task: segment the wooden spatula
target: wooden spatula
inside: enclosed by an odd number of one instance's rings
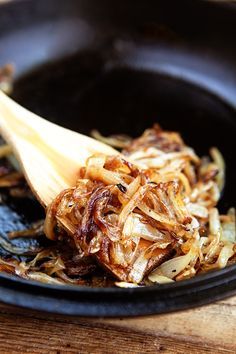
[[[96,140],[57,125],[42,118],[22,107],[0,91],[0,133],[11,146],[21,166],[28,183],[33,192],[41,204],[45,207],[64,189],[75,185],[79,168],[85,164],[87,158],[93,154],[100,153],[110,155],[119,154],[116,150]]]

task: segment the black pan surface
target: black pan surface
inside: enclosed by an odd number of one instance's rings
[[[38,114],[69,128],[88,134],[92,128],[96,128],[104,134],[125,133],[136,136],[156,121],[165,128],[180,131],[187,143],[195,148],[198,154],[206,154],[211,146],[217,146],[225,157],[227,168],[226,187],[219,207],[222,212],[235,205],[236,195],[236,170],[234,165],[236,146],[236,5],[224,4],[205,1],[166,1],[82,0],[21,0],[0,6],[0,65],[10,62],[15,64],[14,90],[12,96],[23,105]],[[35,309],[72,315],[95,316],[132,316],[166,312],[201,305],[236,293],[236,265],[174,284],[135,289],[64,287],[44,285],[5,275],[0,275],[0,300],[7,303]],[[0,205],[0,231],[3,236],[9,231],[21,228],[42,214],[41,208],[32,199],[17,203],[9,199],[6,204]],[[16,245],[24,247],[23,241],[15,240]]]

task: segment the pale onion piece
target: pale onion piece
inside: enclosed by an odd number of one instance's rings
[[[91,167],[102,168],[104,166],[106,159],[105,155],[94,155],[92,156],[87,159],[87,163],[86,164],[87,168]]]
[[[209,241],[208,237],[200,237],[199,242],[199,257],[200,263],[204,263],[204,255],[206,252],[204,250],[205,246],[207,246],[209,242]]]
[[[185,149],[181,152],[186,155],[186,153],[188,157],[191,157],[191,159],[194,163],[198,164],[200,161],[200,159],[196,154],[194,150],[195,149],[193,149],[189,147],[185,147]]]
[[[212,208],[209,213],[209,226],[210,232],[211,234],[216,236],[219,237],[221,230],[221,226],[219,217],[219,213],[217,208]]]
[[[98,167],[90,166],[92,167],[88,167],[86,173],[86,178],[94,179],[95,180],[99,180],[103,182],[108,185],[111,185],[122,184],[127,188],[126,184],[124,180],[120,175],[121,174],[112,171],[106,170],[106,169],[102,167]]]
[[[140,238],[138,237],[132,237],[128,242],[128,246],[126,241],[124,245],[123,243],[124,251],[124,253],[125,259],[128,264],[132,264],[135,258],[137,250],[138,250]]]
[[[184,254],[187,254],[190,250],[194,253],[192,254],[197,254],[199,250],[200,246],[200,237],[198,231],[199,230],[195,230],[195,231],[191,238],[190,238],[185,242],[181,245],[181,250],[182,250]]]
[[[176,159],[178,160],[169,161],[169,163],[167,165],[160,169],[159,173],[164,174],[174,172],[179,172],[185,167],[186,161],[183,159]]]
[[[165,158],[166,160],[170,160],[172,161],[176,159],[183,158],[185,158],[189,156],[189,152],[186,150],[187,151],[173,152],[169,152],[165,154]]]
[[[140,186],[140,180],[141,182],[140,176],[140,175],[136,177],[128,186],[126,191],[126,195],[130,198],[135,194]]]
[[[47,209],[46,216],[44,224],[44,231],[46,236],[51,240],[56,240],[57,236],[55,234],[55,228],[57,223],[56,219],[52,210],[53,206],[53,203],[51,203],[48,207]]]
[[[188,195],[192,194],[191,193],[191,188],[188,180],[186,176],[181,172],[176,171],[172,172],[168,172],[165,174],[154,171],[156,172],[152,174],[150,178],[152,182],[158,183],[163,182],[163,183],[172,181],[181,182],[185,190],[185,193]],[[188,198],[187,196],[184,198]]]
[[[228,210],[228,211],[227,215],[231,218],[232,222],[234,222],[235,224],[236,220],[236,209],[232,207]]]
[[[185,193],[188,195],[190,195],[191,191],[191,188],[188,180],[186,176],[181,172],[175,172],[174,175],[175,178],[179,179],[182,183],[183,187],[184,185]]]
[[[190,158],[195,162],[199,162],[199,159],[192,149],[187,147],[183,150],[178,152],[164,152],[158,149],[151,147],[148,148],[140,151],[140,150],[132,154],[129,156],[136,160],[137,159],[142,160],[146,159],[155,160],[155,158],[160,158],[160,162],[161,160],[164,162],[168,160],[173,160],[181,158],[185,158],[183,159]]]
[[[216,208],[212,208],[209,212],[209,224],[210,236],[212,240],[210,244],[207,248],[207,253],[205,257],[205,261],[209,262],[210,261],[216,256],[219,251],[219,245],[221,237],[222,231],[219,217],[219,213],[217,209]]]
[[[147,165],[146,164],[141,161],[143,160],[134,160],[130,158],[126,159],[128,158],[125,159],[130,162],[138,168],[142,170],[144,170],[148,169]]]
[[[151,209],[145,204],[144,203],[140,203],[138,206],[138,207],[141,211],[155,220],[168,225],[175,226],[176,224],[176,222],[170,219],[158,214]]]
[[[178,281],[192,278],[193,277],[196,275],[196,271],[194,267],[189,267],[191,268],[187,269],[179,274],[176,278],[176,281]]]
[[[236,243],[236,212],[235,208],[230,208],[228,211],[227,216],[229,219],[229,221],[225,222],[222,223],[222,235],[221,239],[224,240],[230,241],[231,242]]]
[[[121,288],[133,288],[142,287],[139,285],[134,283],[122,282],[115,282],[115,285]]]
[[[129,156],[129,158],[136,161],[137,162],[136,160],[141,160],[146,158],[150,158],[160,156],[165,156],[163,155],[167,154],[162,151],[153,147],[149,147],[149,148],[142,149],[136,150],[138,151],[132,152]]]
[[[197,179],[196,173],[194,167],[191,163],[190,161],[187,161],[184,167],[183,174],[184,172],[184,174],[188,180],[190,184],[194,185],[196,182],[196,177]]]
[[[125,237],[132,237],[130,236],[142,238],[149,241],[156,242],[160,242],[160,246],[163,242],[164,247],[162,248],[166,248],[168,244],[169,245],[171,241],[167,242],[166,242],[165,238],[166,238],[164,234],[163,234],[157,229],[148,224],[144,224],[144,223],[140,221],[140,216],[136,215],[138,214],[131,213],[126,220],[125,225],[124,223],[123,233]]]
[[[119,173],[107,170],[103,167],[105,163],[106,159],[105,155],[101,155],[97,156],[96,155],[89,158],[88,157],[87,164],[86,173],[85,177],[87,178],[94,179],[98,179],[107,184],[118,184],[120,183],[124,185],[125,183],[123,179],[121,177]]]
[[[180,223],[183,223],[186,217],[190,217],[191,221],[192,219],[187,210],[185,205],[184,204],[181,196],[179,192],[177,194],[174,190],[173,185],[172,188],[168,188],[168,194],[170,198],[170,200],[174,209],[175,214],[177,218]]]
[[[62,197],[59,203],[55,214],[56,216],[57,217],[66,216],[71,213],[71,207],[68,207],[69,204],[71,204],[71,199],[69,195],[70,192],[68,190],[68,192],[64,194],[63,199]],[[75,202],[72,202],[72,208],[74,203]]]
[[[153,245],[153,249],[157,248],[162,249],[166,249],[167,247],[168,246],[169,246],[171,242],[170,241],[166,241],[158,240],[160,241],[155,241]]]
[[[30,272],[27,274],[27,278],[31,280],[38,281],[44,283],[51,284],[60,285],[64,284],[64,282],[60,280],[54,278],[44,273],[40,272]]]
[[[202,236],[201,238],[200,236],[199,245],[201,249],[202,247],[207,245],[209,242],[209,238],[204,236]]]
[[[51,250],[47,249],[46,249],[42,251],[37,254],[34,258],[32,258],[34,259],[27,264],[31,267],[35,267],[36,263],[40,260],[44,258],[52,258],[53,256],[53,254]]]
[[[158,205],[162,205],[163,209],[164,211],[165,209],[166,216],[171,219],[175,219],[176,218],[175,213],[175,211],[171,204],[171,201],[169,197],[164,190],[157,188],[156,191],[155,191],[158,198],[156,201],[157,203],[154,204]]]
[[[150,185],[146,185],[148,184],[145,185],[140,187],[139,188],[135,194],[134,194],[130,200],[123,208],[119,216],[118,226],[121,228],[123,227],[126,220],[128,216],[138,205],[142,200],[146,192],[150,187]]]
[[[218,258],[217,263],[219,267],[219,268],[223,268],[227,265],[228,261],[234,254],[234,249],[233,251],[234,245],[232,243],[224,246],[221,250]]]
[[[186,206],[188,203],[190,203],[190,198],[187,196],[183,196],[183,201]]]
[[[196,241],[197,246],[199,246],[200,236],[198,228],[194,230],[193,239],[197,240]]]
[[[69,218],[63,217],[57,217],[57,220],[58,222],[63,228],[65,230],[70,234],[73,235],[76,231],[76,225],[69,220]]]
[[[65,269],[65,265],[62,259],[60,258],[62,257],[58,257],[58,258],[52,261],[49,261],[49,263],[50,267],[47,267],[47,263],[48,262],[44,263],[44,267],[50,269],[47,269],[47,274],[50,275],[51,275],[57,272]],[[51,264],[52,262],[52,266]]]
[[[179,168],[179,163],[176,164],[175,160],[176,161],[181,161],[181,165],[188,158],[195,160],[196,158],[192,155],[191,150],[184,152],[174,152],[164,153],[160,154],[159,150],[158,150],[154,148],[151,148],[147,149],[146,154],[142,156],[140,153],[136,153],[136,157],[133,153],[130,157],[134,158],[138,160],[137,163],[140,164],[140,163],[147,168],[155,168],[159,169],[163,168],[167,165],[168,166],[174,162],[175,162],[172,166],[175,166],[175,168],[172,167],[167,169],[176,170],[178,165],[178,170]]]
[[[225,162],[223,157],[220,151],[215,147],[214,147],[210,149],[210,154],[213,159],[219,170],[219,172],[216,177],[216,180],[220,190],[221,192],[223,188],[225,181]]]
[[[127,264],[125,259],[123,246],[118,242],[113,242],[111,246],[110,253],[111,258],[113,263],[118,265],[122,265],[123,267],[127,267]]]
[[[150,274],[153,275],[161,275],[166,277],[172,279],[176,276],[187,267],[194,256],[193,252],[190,250],[186,255],[177,257],[169,260],[163,263]]]
[[[143,156],[146,157],[165,156],[168,153],[164,152],[161,150],[155,147],[147,147],[149,148],[144,148],[143,152]],[[137,151],[137,154],[139,151],[141,150]]]
[[[135,217],[134,213],[131,213],[127,218],[124,224],[123,231],[123,235],[126,239],[126,237],[131,237],[129,236],[133,235],[133,232],[135,220],[138,217]]]
[[[205,257],[205,263],[211,263],[214,259],[216,257],[219,255],[221,248],[220,244],[214,239],[206,249],[208,251]]]
[[[222,234],[221,239],[222,241],[226,241],[234,243],[236,243],[236,227],[235,222],[229,222],[225,223],[222,223]]]
[[[218,202],[218,201],[220,198],[220,190],[219,186],[215,183],[213,183],[211,190],[212,199],[216,202],[214,203]]]
[[[100,250],[103,237],[103,235],[101,231],[99,229],[95,237],[90,241],[88,250],[89,254],[94,254],[98,252]]]
[[[20,262],[21,263],[15,265],[15,274],[24,278],[25,278],[28,270],[29,270],[29,265],[25,262],[24,261]]]
[[[209,213],[208,214],[208,209],[203,206],[200,205],[196,203],[188,203],[186,206],[188,211],[193,215],[198,217],[201,218],[207,218]]]
[[[147,169],[150,168],[155,168],[159,169],[165,166],[166,163],[166,159],[161,156],[162,157],[156,157],[146,158],[139,160],[138,161],[139,166]]]
[[[200,190],[198,190],[200,189],[196,187],[194,188],[193,188],[191,193],[190,195],[190,199],[192,202],[196,201],[199,195]]]
[[[141,282],[144,276],[145,271],[148,263],[149,259],[145,257],[145,252],[142,252],[139,256],[135,261],[129,274],[128,279],[130,282],[137,283]]]
[[[160,249],[164,249],[168,246],[167,242],[166,244],[162,242],[163,243],[159,242],[154,242],[156,243],[153,243],[145,249],[144,253],[146,257],[150,259],[154,256],[155,258],[155,250],[160,251]]]
[[[208,191],[215,186],[217,187],[215,182],[214,182],[211,180],[206,183],[202,184],[204,183],[202,181],[197,183],[193,189],[191,194],[190,196],[190,200],[193,202],[198,201],[199,203],[201,198],[202,199],[203,194]],[[209,194],[206,195],[209,197]]]
[[[28,271],[29,267],[29,265],[25,262],[23,261],[19,263],[18,262],[14,260],[10,261],[5,261],[2,259],[0,259],[0,264],[7,265],[14,267],[15,273],[15,274],[24,278],[26,277],[26,272]]]
[[[201,182],[203,181],[198,182],[197,187],[201,192],[206,192],[210,190],[213,186],[214,184],[215,186],[215,182],[214,182],[211,180],[210,180],[206,183]]]
[[[152,273],[150,274],[149,274],[148,278],[151,282],[156,283],[163,284],[167,283],[171,283],[175,281],[165,276],[160,275]]]
[[[200,225],[199,224],[198,220],[194,217],[192,217],[192,220],[190,224],[189,223],[190,231],[196,230],[195,229],[199,228]]]
[[[78,279],[73,279],[66,275],[63,270],[58,270],[55,274],[59,280],[60,282],[60,278],[64,283],[74,284],[78,284]]]

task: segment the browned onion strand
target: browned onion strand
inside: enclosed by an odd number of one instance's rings
[[[2,261],[0,269],[17,274],[26,278],[47,282],[61,283],[83,284],[82,278],[99,267],[104,268],[117,279],[116,286],[126,287],[156,283],[166,283],[190,278],[202,272],[223,267],[236,261],[235,209],[231,208],[226,215],[220,215],[216,206],[224,185],[225,164],[222,156],[217,148],[211,148],[209,157],[199,158],[191,147],[186,146],[179,134],[175,132],[163,131],[157,124],[145,131],[141,137],[133,140],[124,136],[114,136],[110,138],[103,138],[99,133],[95,132],[97,138],[118,147],[124,147],[123,156],[112,156],[96,155],[89,158],[86,165],[80,171],[80,176],[75,187],[62,191],[48,208],[44,227],[45,235],[57,245],[64,242],[66,250],[70,249],[71,256],[63,257],[63,252],[56,249],[42,251],[32,262]]]

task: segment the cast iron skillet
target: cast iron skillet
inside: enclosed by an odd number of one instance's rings
[[[209,1],[103,0],[40,0],[20,0],[0,6],[0,65],[13,61],[16,68],[14,98],[29,109],[62,125],[87,134],[95,127],[105,134],[122,132],[135,136],[157,121],[166,129],[175,129],[182,133],[187,143],[194,147],[199,154],[206,154],[211,146],[219,147],[226,159],[227,169],[226,187],[220,205],[221,212],[235,205],[236,187],[235,151],[236,147],[236,5]],[[31,282],[5,275],[0,275],[0,300],[7,303],[45,311],[74,315],[99,316],[133,316],[166,312],[201,305],[230,295],[236,292],[236,265],[189,280],[169,285],[135,289],[99,288],[81,288],[50,286]],[[29,220],[35,219],[42,211],[35,203],[28,202],[0,206],[0,234],[23,226]]]

